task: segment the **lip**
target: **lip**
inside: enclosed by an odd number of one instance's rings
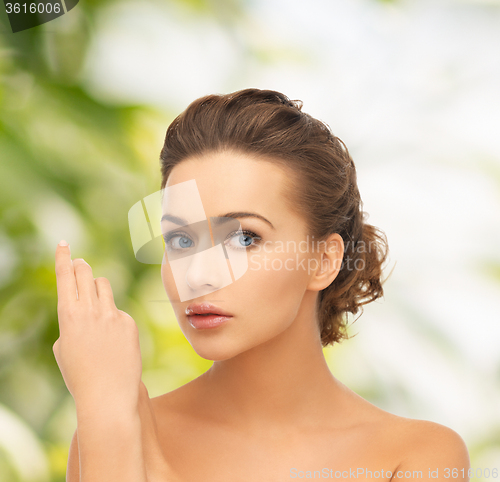
[[[223,324],[232,318],[234,316],[229,313],[212,304],[204,302],[202,303],[190,304],[186,309],[186,315],[191,326],[196,329],[213,329]]]
[[[232,317],[217,315],[188,315],[188,320],[191,326],[196,329],[211,329],[216,328],[223,324],[232,318]]]
[[[190,316],[191,315],[206,315],[211,314],[220,315],[228,317],[232,317],[232,314],[212,304],[207,302],[201,303],[191,303],[186,309],[186,315]]]

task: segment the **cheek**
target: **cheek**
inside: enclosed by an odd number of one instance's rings
[[[252,306],[252,310],[262,312],[267,320],[274,319],[286,324],[292,322],[296,316],[304,295],[308,280],[307,269],[307,259],[301,264],[302,256],[298,253],[298,258],[288,253],[260,253],[249,260],[249,272],[244,275],[245,281],[245,290],[248,294],[247,301],[248,305]]]

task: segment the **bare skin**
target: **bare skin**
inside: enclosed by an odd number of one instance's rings
[[[319,291],[329,285],[337,276],[343,251],[342,237],[335,233],[330,238],[331,249],[320,254],[309,252],[300,256],[318,259],[324,270],[251,270],[235,283],[193,301],[218,300],[215,304],[233,314],[232,323],[213,330],[197,330],[188,323],[185,310],[190,301],[176,302],[176,293],[168,263],[162,265],[162,278],[182,330],[198,354],[215,362],[207,372],[183,387],[152,400],[157,419],[161,445],[173,469],[185,480],[229,481],[286,480],[300,477],[299,471],[328,469],[341,470],[364,468],[396,472],[398,467],[413,471],[425,467],[423,478],[428,477],[428,469],[442,462],[449,467],[468,468],[468,456],[463,442],[456,433],[437,424],[398,417],[377,408],[340,383],[330,372],[323,355],[315,313],[315,303]],[[173,169],[166,187],[195,178],[208,217],[236,211],[252,211],[264,216],[274,225],[274,230],[258,219],[240,218],[242,229],[250,229],[269,242],[268,262],[292,256],[272,248],[276,240],[294,240],[297,244],[307,236],[305,220],[290,207],[285,198],[287,173],[278,166],[226,151],[184,161]],[[196,279],[200,285],[211,280],[198,273]],[[264,257],[262,250],[256,256]]]
[[[464,442],[456,432],[436,423],[398,417],[375,407],[342,384],[330,372],[323,355],[315,309],[318,292],[330,285],[338,273],[343,251],[342,237],[334,233],[328,240],[328,248],[320,252],[292,253],[305,260],[316,259],[315,269],[251,269],[235,282],[204,296],[196,297],[196,290],[218,282],[202,265],[195,266],[188,276],[194,299],[180,301],[169,263],[162,264],[162,279],[181,329],[196,353],[215,362],[206,373],[176,390],[151,399],[141,383],[139,410],[148,481],[183,482],[283,481],[300,478],[320,478],[370,480],[468,480],[469,457]],[[195,179],[207,217],[233,212],[254,212],[268,219],[273,225],[252,217],[239,219],[243,229],[252,231],[269,243],[269,252],[248,248],[258,262],[284,260],[292,254],[275,249],[279,240],[304,241],[307,235],[305,219],[286,201],[287,173],[276,165],[241,154],[223,152],[185,160],[174,168],[166,187]],[[234,318],[218,328],[202,331],[191,326],[185,311],[189,303],[208,301],[232,314]],[[76,436],[70,454],[71,482],[79,480]],[[446,476],[446,469],[459,471],[456,477]],[[437,470],[437,476],[431,476],[428,469]],[[369,477],[367,470],[379,473]]]

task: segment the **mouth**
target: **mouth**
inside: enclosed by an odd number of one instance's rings
[[[190,316],[191,315],[215,315],[232,317],[234,315],[212,304],[207,302],[201,303],[191,303],[186,309],[186,315]]]
[[[212,304],[204,302],[202,303],[190,304],[186,309],[186,315],[191,326],[196,329],[209,329],[216,328],[233,318],[233,315]]]

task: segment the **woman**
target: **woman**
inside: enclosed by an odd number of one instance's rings
[[[199,356],[215,361],[209,370],[185,386],[150,400],[141,379],[141,361],[136,324],[128,315],[116,309],[107,279],[93,278],[90,266],[80,259],[72,261],[68,246],[58,246],[56,256],[60,337],[53,346],[57,361],[76,404],[78,427],[71,443],[67,481],[86,480],[127,481],[280,481],[294,478],[468,480],[469,457],[463,440],[454,431],[439,424],[395,416],[367,402],[337,380],[327,366],[321,348],[346,338],[346,315],[383,295],[381,273],[388,252],[384,234],[366,222],[357,185],[355,167],[345,145],[321,122],[302,112],[300,104],[275,91],[249,89],[226,95],[212,95],[196,100],[169,126],[161,156],[162,188],[164,192],[162,230],[166,242],[161,277],[183,333]],[[218,244],[214,240],[219,220],[236,220],[236,228]],[[213,243],[203,247],[199,236],[203,215]],[[179,220],[181,211],[198,214],[191,219]]]

